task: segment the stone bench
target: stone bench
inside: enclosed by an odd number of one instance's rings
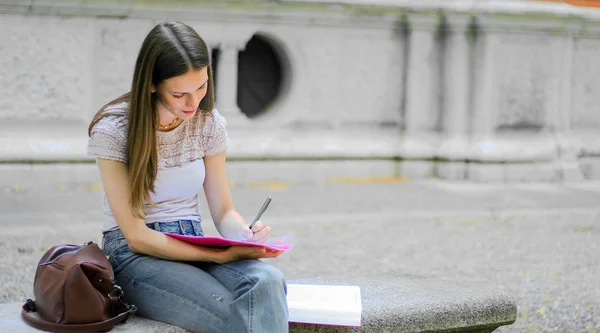
[[[346,332],[371,332],[375,333],[396,332],[443,332],[490,333],[500,326],[512,324],[516,319],[516,306],[512,297],[494,289],[469,283],[459,283],[417,276],[399,276],[392,279],[342,279],[328,280],[319,279],[305,280],[291,280],[287,283],[335,284],[360,285],[363,308],[361,328],[354,328],[290,323],[290,332],[317,332],[321,333]],[[126,324],[116,326],[112,332],[123,333],[184,333],[188,331],[177,327],[137,317],[133,317]],[[0,333],[27,333],[40,332],[24,324],[20,317],[20,308],[22,304],[13,303],[0,305]]]

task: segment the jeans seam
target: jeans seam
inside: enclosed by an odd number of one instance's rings
[[[248,333],[255,333],[254,322],[254,312],[255,300],[256,296],[253,290],[255,286],[259,283],[254,279],[239,270],[221,266],[216,264],[215,269],[225,270],[226,271],[235,274],[244,279],[252,284],[252,288],[250,288],[249,293],[250,293],[248,303]]]
[[[255,285],[257,284],[257,281],[252,278],[246,274],[239,270],[230,268],[224,267],[221,265],[215,265],[215,269],[225,270],[229,272],[234,273],[240,277],[241,277]]]
[[[201,227],[201,221],[197,221],[195,224],[193,220],[191,223],[194,234],[194,235],[199,236],[203,236],[204,234]]]
[[[151,284],[137,280],[125,274],[121,273],[120,275],[124,277],[129,280],[129,284],[137,283],[156,290],[162,293],[170,295],[183,303],[193,306],[207,313],[218,321],[223,323],[223,320],[216,316],[211,312],[195,303],[188,300],[178,295],[157,287]]]
[[[124,247],[117,248],[112,251],[109,253],[104,253],[110,258],[114,258],[120,254],[131,249],[128,248],[128,246],[124,246]]]
[[[249,312],[248,321],[249,331],[250,333],[254,333],[254,313],[255,295],[254,291],[250,290],[249,305]]]
[[[127,250],[131,251],[132,255],[127,257],[127,258],[122,260],[119,262],[116,261],[117,257],[116,255],[109,258],[109,262],[111,262],[112,267],[115,274],[119,273],[123,270],[125,266],[124,267],[125,264],[129,265],[133,260],[138,260],[136,259],[147,257],[146,255],[140,254],[132,251],[127,247],[129,249],[122,251],[120,251],[119,254],[122,252],[126,252]],[[115,265],[112,264],[114,262]]]
[[[110,257],[114,257],[117,254],[123,251],[124,248],[128,248],[128,244],[126,242],[124,246],[116,246],[113,248],[110,246],[112,242],[115,242],[119,240],[110,240],[106,242],[103,245],[102,249],[105,254]],[[108,247],[109,249],[106,248]]]
[[[124,236],[110,237],[111,238],[104,236],[102,241],[102,245],[103,249],[106,245],[112,244],[110,243],[116,242],[120,240],[125,239]]]

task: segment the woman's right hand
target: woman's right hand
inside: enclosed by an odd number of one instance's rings
[[[249,246],[245,246],[242,245],[238,246],[232,246],[224,250],[220,254],[217,263],[222,264],[239,260],[249,259],[272,258],[278,257],[284,251],[278,250],[272,250],[261,247]]]

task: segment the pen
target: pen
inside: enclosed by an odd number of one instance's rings
[[[268,197],[264,203],[260,210],[253,221],[249,226],[250,231],[251,230],[262,215],[265,212],[271,201],[271,197]]]

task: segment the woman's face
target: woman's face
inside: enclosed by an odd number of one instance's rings
[[[192,70],[182,75],[170,78],[161,82],[158,86],[152,88],[157,95],[157,107],[162,119],[169,121],[174,116],[181,119],[189,119],[193,117],[197,111],[201,100],[205,97],[208,85],[208,75],[207,66],[197,70]]]

